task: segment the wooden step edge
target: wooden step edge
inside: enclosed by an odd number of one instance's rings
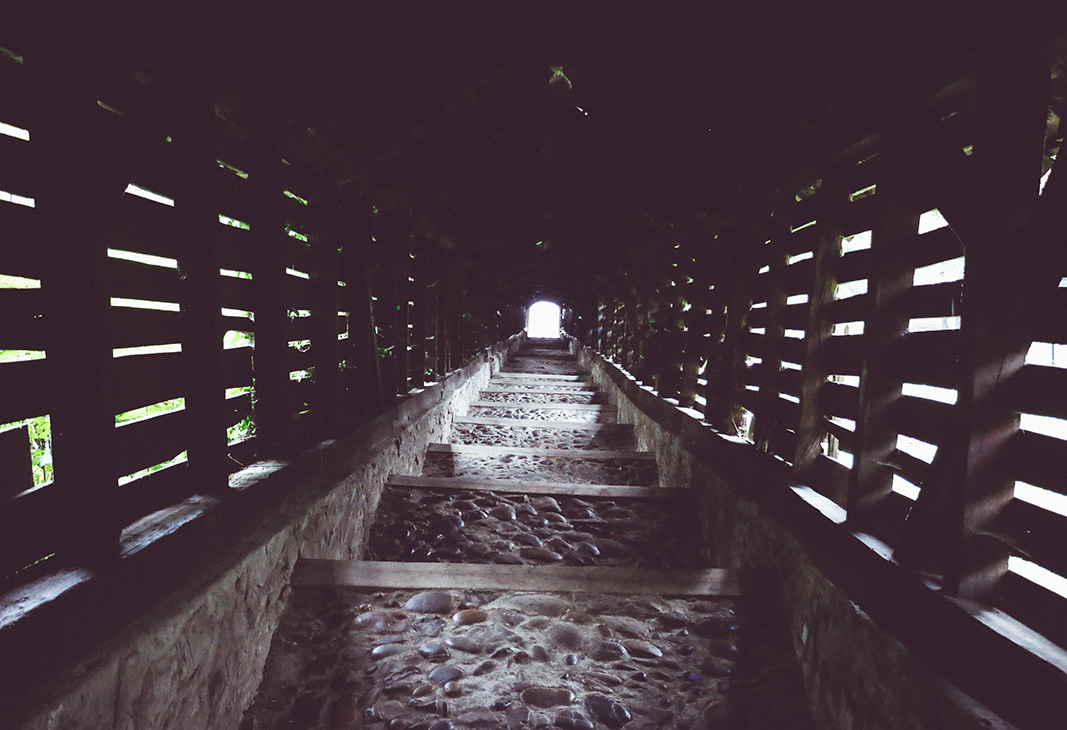
[[[550,395],[554,396],[561,395],[596,395],[602,393],[597,386],[590,386],[586,387],[582,390],[532,390],[524,388],[510,387],[506,384],[496,384],[491,381],[486,388],[480,392],[484,393],[489,392],[495,393],[518,394],[527,394]],[[547,387],[553,384],[546,384]]]
[[[550,403],[514,403],[504,402],[474,401],[470,403],[470,407],[511,408],[541,409],[564,410],[571,410],[580,411],[584,410],[593,411],[614,411],[615,407],[609,404],[572,404]]]
[[[628,460],[655,461],[656,457],[652,452],[597,449],[568,449],[529,447],[519,447],[471,444],[432,443],[427,446],[427,453],[443,453],[493,456],[526,455],[551,458],[578,458],[588,460]]]
[[[407,488],[446,489],[461,491],[478,491],[512,493],[540,494],[597,498],[658,499],[670,499],[686,493],[689,489],[650,486],[608,485],[565,482],[531,481],[519,479],[500,480],[457,477],[402,475],[391,475],[387,483],[391,486]]]
[[[549,428],[563,430],[632,430],[634,425],[621,423],[593,423],[581,421],[516,419],[508,418],[474,417],[455,417],[454,424],[497,426],[516,428]]]
[[[539,373],[531,373],[516,371],[500,370],[491,377],[494,379],[510,379],[535,381],[539,382],[544,381],[577,382],[592,383],[592,378],[588,374],[582,373],[567,373],[561,374]]]
[[[351,561],[303,559],[296,564],[292,579],[293,586],[387,589],[453,589],[522,591],[561,593],[602,593],[636,595],[731,597],[741,595],[741,585],[734,571],[720,568],[665,571],[660,569],[604,567],[398,562],[394,561]]]

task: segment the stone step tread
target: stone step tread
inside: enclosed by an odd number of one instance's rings
[[[535,421],[524,419],[481,417],[455,417],[454,424],[460,424],[498,426],[517,428],[540,429],[593,430],[599,431],[607,429],[612,430],[633,430],[632,424],[612,423],[593,423],[578,421],[553,420]]]
[[[501,402],[491,401],[473,401],[469,407],[488,408],[499,408],[514,409],[518,408],[580,411],[596,411],[603,412],[615,410],[615,406],[608,404],[580,404],[546,403]]]
[[[559,495],[583,497],[655,499],[669,499],[687,493],[688,489],[643,486],[609,485],[512,479],[504,480],[433,476],[391,475],[387,484],[396,487],[515,493]]]
[[[508,590],[560,593],[584,593],[683,596],[741,596],[740,580],[734,571],[722,568],[668,571],[638,568],[436,563],[381,561],[301,559],[296,565],[292,580],[294,586],[396,589],[404,588],[429,589]]]
[[[427,453],[469,454],[483,456],[529,455],[550,458],[578,458],[588,460],[640,460],[655,461],[656,455],[651,452],[581,449],[557,449],[526,447],[494,446],[475,444],[459,444],[431,443],[427,448]]]

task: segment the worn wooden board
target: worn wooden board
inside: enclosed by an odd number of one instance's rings
[[[523,388],[511,387],[507,384],[500,384],[491,382],[483,392],[515,394],[534,394],[541,395],[558,396],[594,394],[599,391],[598,387],[594,385],[585,386],[580,390],[553,390],[550,388],[551,384],[546,384],[546,389],[533,391]]]
[[[33,486],[33,471],[28,427],[24,425],[16,428],[0,431],[0,498],[11,498]]]
[[[519,428],[582,430],[600,431],[607,429],[624,430],[633,428],[632,424],[614,423],[593,423],[577,421],[534,421],[523,419],[480,417],[456,417],[453,423],[462,424],[496,426]]]
[[[725,569],[711,569],[668,571],[650,569],[597,567],[512,565],[480,565],[437,563],[411,563],[384,561],[353,561],[301,560],[293,573],[293,584],[297,586],[379,588],[503,590],[549,592],[575,592],[652,595],[739,596],[741,592],[739,581],[733,572]]]
[[[521,403],[476,401],[471,403],[469,407],[545,410],[598,411],[614,411],[614,406],[599,404],[572,404],[550,403]]]
[[[551,458],[578,458],[588,460],[607,460],[618,459],[641,460],[655,460],[655,454],[650,452],[583,449],[559,449],[528,447],[494,446],[475,444],[456,444],[432,443],[427,448],[427,452],[440,453],[467,454],[481,456],[528,455]]]
[[[514,371],[501,371],[493,375],[493,381],[504,382],[549,382],[554,381],[592,383],[591,377],[587,375],[575,374],[557,374],[529,373]]]
[[[389,480],[389,485],[412,488],[446,489],[516,493],[564,495],[587,497],[659,499],[672,497],[685,490],[681,488],[587,484],[567,482],[529,481],[518,479],[500,480],[406,475],[392,475]]]

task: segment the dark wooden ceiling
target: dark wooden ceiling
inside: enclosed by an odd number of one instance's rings
[[[322,140],[339,182],[411,211],[422,226],[473,260],[488,261],[535,289],[572,289],[600,272],[637,264],[651,247],[672,245],[678,236],[721,229],[777,189],[797,184],[846,146],[881,132],[887,108],[906,114],[934,114],[927,101],[947,85],[966,80],[983,58],[1046,44],[1063,28],[1029,6],[993,15],[961,3],[958,9],[874,11],[865,4],[641,3],[293,3],[214,3],[209,13],[199,3],[177,4],[162,12],[113,2],[82,10],[110,55],[151,59],[160,73],[178,74],[183,66],[211,66],[214,80],[237,84],[293,125],[309,128]]]

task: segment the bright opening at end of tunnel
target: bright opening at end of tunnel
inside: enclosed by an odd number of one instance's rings
[[[539,301],[529,307],[527,318],[526,330],[529,337],[540,338],[556,338],[560,337],[561,321],[561,310],[558,304],[548,301]]]

